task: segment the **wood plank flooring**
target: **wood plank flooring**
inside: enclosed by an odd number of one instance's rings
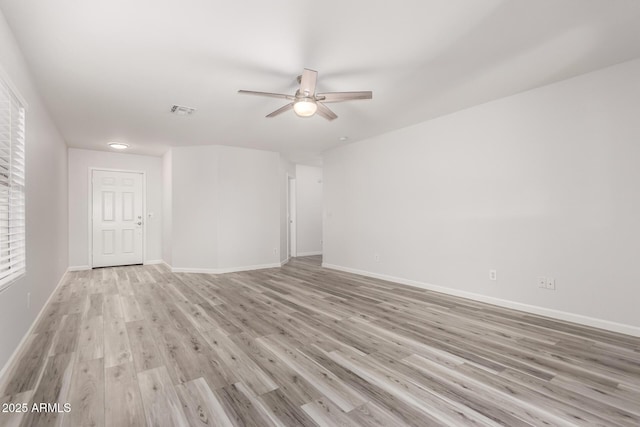
[[[369,278],[322,269],[319,256],[295,259],[282,268],[220,275],[176,274],[161,266],[133,266],[69,273],[43,314],[13,367],[0,382],[0,403],[60,403],[60,411],[0,413],[0,426],[260,426],[518,426],[537,425],[640,426],[640,339],[568,323]],[[62,411],[64,403],[71,404],[71,413]]]

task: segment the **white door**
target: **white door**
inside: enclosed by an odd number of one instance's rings
[[[138,264],[143,264],[143,173],[94,170],[92,174],[92,267],[99,267]]]

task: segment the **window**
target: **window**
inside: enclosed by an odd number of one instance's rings
[[[7,81],[3,80],[0,73],[0,290],[4,289],[18,278],[25,274],[26,267],[25,256],[25,247],[26,243],[25,234],[25,107]]]

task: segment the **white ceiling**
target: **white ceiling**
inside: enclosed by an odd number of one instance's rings
[[[105,150],[107,141],[129,142],[134,153],[160,155],[170,146],[221,144],[279,151],[294,161],[317,164],[323,151],[342,143],[337,138],[348,135],[351,142],[640,56],[640,1],[634,0],[323,0],[179,0],[0,0],[0,7],[16,37],[52,115],[69,146]],[[237,95],[237,89],[294,93],[297,85],[295,78],[304,67],[319,70],[318,91],[373,90],[374,99],[329,105],[340,117],[331,123],[317,116],[305,120],[290,112],[269,120],[263,116],[285,104],[284,100]],[[174,104],[196,107],[198,112],[188,118],[171,115],[168,108]]]

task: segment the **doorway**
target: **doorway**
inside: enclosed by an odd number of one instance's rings
[[[142,264],[144,259],[144,173],[136,172],[91,169],[91,263],[91,268],[124,265]]]
[[[296,234],[296,182],[295,178],[288,176],[288,194],[287,199],[288,203],[287,210],[287,236],[288,234],[287,243],[287,258],[297,257],[296,244],[297,239]]]

